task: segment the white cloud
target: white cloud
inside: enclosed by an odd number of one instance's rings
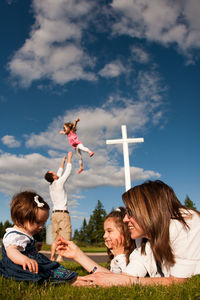
[[[122,63],[118,60],[111,62],[107,64],[99,71],[99,75],[103,77],[110,78],[118,77],[120,75],[125,72],[125,68]]]
[[[132,46],[131,48],[132,58],[134,61],[145,64],[149,62],[149,55],[145,50],[140,47],[136,46]]]
[[[22,144],[20,142],[16,140],[14,136],[8,135],[6,135],[2,137],[1,140],[3,144],[10,148],[13,148],[18,147]]]
[[[113,32],[120,35],[124,34],[139,38],[145,38],[148,40],[163,43],[161,44],[168,45],[174,43],[178,46],[179,50],[186,54],[192,49],[200,47],[200,17],[199,19],[200,4],[199,0],[186,1],[156,0],[151,1],[147,0],[131,0],[133,1],[125,0],[113,0],[111,4],[112,8],[117,13],[116,21],[113,26]]]
[[[58,84],[63,84],[73,80],[83,79],[88,80],[96,80],[93,72],[83,70],[87,67],[91,67],[93,63],[92,59],[86,54],[81,45],[82,33],[87,24],[87,17],[93,7],[92,3],[85,0],[81,1],[69,0],[61,0],[57,1],[45,0],[33,0],[33,11],[35,19],[35,22],[31,29],[30,36],[25,42],[23,46],[17,51],[10,62],[8,67],[12,75],[24,86],[28,86],[35,80],[47,78]]]

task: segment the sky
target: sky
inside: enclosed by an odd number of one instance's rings
[[[123,154],[122,145],[106,145],[106,139],[121,139],[121,125],[126,125],[129,138],[144,137],[144,143],[129,145],[132,187],[148,180],[161,180],[172,186],[182,204],[188,195],[198,209],[200,209],[200,161],[199,157],[200,149],[199,131],[200,127],[200,0],[104,0],[100,1],[84,0],[1,0],[0,5],[0,129],[0,198],[1,204],[0,221],[10,220],[9,204],[13,195],[17,192],[28,189],[36,190],[50,205],[48,184],[43,177],[47,170],[57,171],[63,156],[72,149],[68,142],[67,137],[59,134],[64,123],[80,118],[77,133],[82,143],[96,153],[92,158],[83,153],[85,171],[78,175],[78,160],[74,152],[72,173],[66,184],[69,208],[73,230],[80,228],[85,217],[87,221],[99,201],[101,201],[107,213],[112,209],[122,205],[121,196],[125,190]]]

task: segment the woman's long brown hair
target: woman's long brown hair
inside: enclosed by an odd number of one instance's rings
[[[126,262],[128,265],[129,261],[129,257],[135,248],[135,244],[134,240],[131,239],[130,234],[128,230],[128,226],[127,223],[124,223],[123,220],[126,214],[126,209],[123,207],[119,207],[118,209],[114,210],[111,211],[106,217],[104,221],[110,218],[112,218],[116,224],[121,234],[123,235],[124,239],[124,253],[126,257]],[[114,258],[114,256],[111,251],[110,249],[107,249],[108,256],[110,261]]]
[[[171,219],[175,219],[181,222],[186,229],[190,229],[189,228],[182,214],[184,209],[186,213],[190,214],[188,208],[182,205],[171,187],[161,181],[157,180],[155,181],[148,181],[129,190],[122,195],[123,201],[143,230],[147,239],[143,239],[142,249],[142,253],[145,253],[145,245],[148,238],[156,261],[162,263],[164,262],[169,265],[175,263],[175,258],[170,244],[169,229]]]

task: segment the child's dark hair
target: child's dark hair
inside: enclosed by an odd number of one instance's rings
[[[32,224],[37,221],[37,213],[38,209],[46,210],[50,209],[49,205],[45,202],[43,198],[33,191],[25,191],[18,193],[13,196],[10,206],[11,210],[11,216],[13,223],[17,225],[18,226],[23,226],[25,222],[29,222]],[[43,203],[44,204],[42,207],[38,207],[37,201],[38,199],[39,203]],[[36,195],[37,196],[38,196],[36,201],[34,200]]]
[[[65,129],[64,126],[66,126],[71,130],[72,130],[72,128],[75,133],[77,129],[76,128],[74,125],[74,123],[70,122],[66,122],[68,123],[64,123],[63,128],[64,129]]]
[[[46,180],[47,181],[50,183],[52,183],[54,181],[53,176],[53,174],[48,171],[47,171],[45,175],[44,176],[44,177]]]
[[[124,253],[126,257],[126,262],[128,265],[129,261],[129,257],[131,253],[132,253],[136,246],[135,245],[135,241],[132,239],[131,238],[130,233],[128,229],[128,224],[123,222],[123,220],[126,214],[126,210],[124,207],[120,207],[115,210],[113,210],[106,216],[105,221],[110,218],[114,219],[115,222],[121,233],[124,237]],[[109,248],[107,251],[109,258],[110,262],[114,257],[114,256]]]

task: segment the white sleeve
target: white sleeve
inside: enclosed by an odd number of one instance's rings
[[[57,176],[60,177],[62,176],[63,172],[63,168],[60,167],[57,172]]]
[[[110,266],[110,271],[114,273],[120,273],[124,272],[124,271],[126,267],[126,258],[125,254],[121,254],[119,255],[118,255],[114,258],[112,260]]]
[[[141,252],[140,248],[138,249],[136,248],[131,254],[129,259],[130,261],[126,268],[125,267],[124,272],[130,275],[134,276],[145,277],[147,273],[147,269],[145,267],[144,259],[144,255],[141,255],[140,250]]]
[[[70,175],[71,173],[72,168],[72,164],[71,163],[67,163],[67,165],[64,172],[62,176],[58,179],[59,181],[60,182],[64,184]]]
[[[6,249],[9,245],[13,245],[17,246],[19,251],[24,251],[28,243],[30,243],[30,239],[27,236],[18,234],[15,232],[14,232],[7,235],[3,238],[3,244],[5,248]]]
[[[187,278],[200,273],[200,220],[199,216],[195,213],[193,213],[191,218],[185,219],[188,224],[189,228],[190,229],[186,229],[180,221],[176,220],[172,220],[170,224],[170,237],[171,245],[175,258],[175,264],[170,267],[170,275],[180,278]]]

